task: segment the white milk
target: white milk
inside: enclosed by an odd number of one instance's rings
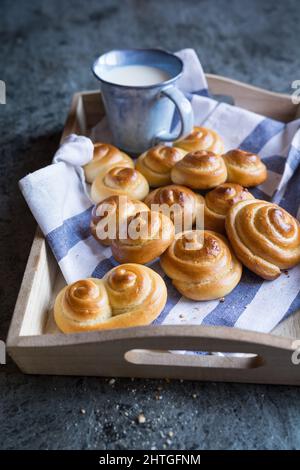
[[[135,86],[145,86],[154,85],[165,81],[171,78],[168,73],[156,67],[144,65],[128,65],[126,66],[118,66],[114,67],[109,70],[102,71],[101,76],[102,79],[111,83],[120,85]]]

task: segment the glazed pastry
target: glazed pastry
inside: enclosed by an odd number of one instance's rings
[[[288,269],[292,267],[300,262],[300,226],[298,221],[291,215],[283,209],[275,204],[260,200],[246,200],[238,203],[230,209],[226,217],[225,226],[228,237],[237,256],[245,266],[263,278],[269,280],[275,279],[281,274],[281,270]]]
[[[215,187],[225,182],[227,177],[227,170],[224,161],[221,156],[215,154],[209,151],[196,151],[187,154],[184,158],[175,165],[171,171],[171,178],[173,183],[185,185],[191,188],[203,190]]]
[[[65,333],[80,332],[101,329],[106,322],[111,318],[112,312],[104,282],[99,279],[88,278],[84,280],[80,280],[63,288],[56,298],[54,306],[54,318],[59,329]]]
[[[222,233],[225,233],[225,218],[227,213],[232,206],[241,200],[254,199],[253,195],[245,188],[237,184],[231,183],[225,183],[210,191],[205,195],[204,218],[204,228],[207,230],[211,230]]]
[[[112,145],[98,142],[94,144],[94,150],[93,159],[89,163],[84,166],[85,177],[87,182],[92,183],[96,177],[100,172],[106,172],[110,168],[114,166],[122,166],[127,167],[134,168],[134,164],[132,159],[129,156]]]
[[[203,127],[194,127],[192,132],[186,137],[182,140],[174,143],[174,146],[185,150],[188,152],[193,152],[199,150],[211,151],[217,154],[220,154],[224,152],[224,145],[222,140],[218,134],[214,131],[210,129]]]
[[[157,145],[140,155],[136,163],[136,169],[142,173],[146,178],[150,186],[155,187],[163,186],[171,183],[171,178],[170,173],[173,166],[184,157],[187,152],[178,148],[161,145]]]
[[[169,185],[164,187],[155,189],[148,194],[144,201],[151,210],[158,210],[166,215],[170,217],[175,226],[175,232],[191,229],[196,220],[197,215],[199,218],[199,223],[203,223],[203,219],[200,219],[203,215],[204,199],[201,195],[195,193],[190,189],[184,186],[176,185]]]
[[[103,279],[90,278],[77,281],[61,290],[56,299],[54,307],[54,317],[57,325],[63,333],[75,333],[116,328],[124,328],[136,326],[148,325],[158,316],[165,306],[167,295],[166,287],[163,280],[158,274],[148,267],[132,264],[116,266],[106,274]]]
[[[239,184],[245,187],[249,187],[258,185],[262,183],[266,180],[267,176],[267,171],[266,167],[258,155],[238,149],[232,150],[224,154],[223,156],[227,169],[228,176],[226,181]]]
[[[104,245],[110,245],[112,240],[116,237],[116,234],[121,224],[125,223],[126,219],[140,211],[147,211],[148,207],[142,202],[138,200],[132,200],[125,196],[114,195],[105,199],[93,207],[90,225],[91,232],[95,239]]]
[[[161,276],[151,269],[145,266],[138,264],[126,264],[115,267],[103,277],[105,283],[114,318],[112,320],[114,327],[123,327],[148,325],[156,319],[163,309],[167,300],[167,291],[165,283]]]
[[[174,237],[174,226],[170,218],[158,212],[149,211],[140,212],[135,215],[127,219],[127,227],[124,233],[118,232],[116,239],[111,242],[112,254],[119,263],[128,262],[143,264],[147,263],[151,261],[162,254],[170,244]]]
[[[142,174],[133,168],[119,167],[113,167],[105,173],[100,172],[92,184],[91,189],[91,194],[92,200],[96,203],[100,202],[104,199],[112,195],[126,195],[132,198],[141,200],[145,198],[149,191],[149,186],[147,181]]]
[[[173,242],[161,257],[160,262],[165,273],[171,278],[174,285],[179,292],[188,298],[195,300],[209,300],[221,298],[230,293],[236,286],[240,280],[242,272],[242,266],[235,256],[232,252],[225,238],[221,235],[211,231],[192,230],[177,234]]]

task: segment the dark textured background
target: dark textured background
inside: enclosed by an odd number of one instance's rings
[[[78,90],[96,88],[97,84],[89,69],[92,60],[99,54],[112,48],[125,47],[164,47],[174,51],[186,47],[195,47],[207,72],[221,74],[274,90],[288,92],[292,81],[300,78],[299,30],[300,26],[299,2],[295,1],[162,0],[82,1],[46,0],[16,1],[0,0],[0,78],[7,83],[7,104],[0,107],[0,144],[1,202],[0,206],[1,266],[0,339],[5,339],[35,229],[35,223],[17,188],[17,181],[27,173],[47,164],[55,151],[72,94]],[[181,449],[300,448],[300,390],[296,388],[187,382],[171,382],[148,380],[118,380],[113,384],[102,378],[68,378],[23,376],[9,359],[7,366],[0,366],[0,448],[82,449],[167,448]],[[141,411],[145,414],[146,424],[136,424],[136,418]]]

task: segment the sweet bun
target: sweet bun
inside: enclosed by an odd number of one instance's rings
[[[115,240],[113,240],[111,245],[112,253],[116,260],[121,263],[128,262],[143,264],[150,262],[163,253],[173,240],[174,236],[174,226],[170,218],[158,212],[147,210],[139,213],[127,219],[127,226],[123,233],[119,231]]]
[[[158,210],[166,215],[169,215],[175,226],[175,232],[191,229],[196,220],[196,216],[203,216],[204,198],[200,195],[195,193],[190,189],[184,186],[176,185],[169,185],[164,187],[155,189],[148,194],[144,201],[147,206],[152,210]]]
[[[227,169],[228,176],[226,181],[239,184],[245,187],[249,187],[258,185],[262,183],[266,180],[267,176],[267,168],[261,160],[259,156],[253,153],[245,151],[239,149],[235,149],[227,152],[223,156]]]
[[[173,183],[185,185],[191,188],[203,190],[215,187],[225,182],[227,177],[227,171],[223,158],[210,151],[196,151],[187,154],[184,158],[175,165],[171,171],[171,178]]]
[[[188,152],[193,152],[199,150],[211,151],[217,154],[220,154],[224,152],[224,145],[222,140],[220,136],[214,131],[210,129],[203,127],[194,127],[192,132],[186,137],[182,140],[175,142],[174,146],[185,150]]]
[[[241,200],[254,199],[254,196],[245,188],[237,184],[231,183],[225,183],[210,191],[205,195],[204,216],[204,227],[206,230],[210,230],[222,233],[225,233],[225,218],[227,213],[232,206]]]
[[[140,155],[136,162],[136,169],[144,175],[151,187],[160,187],[171,183],[170,173],[173,166],[184,157],[187,152],[181,149],[163,145],[157,145]]]
[[[100,172],[92,184],[91,189],[91,194],[92,200],[96,203],[100,202],[104,199],[112,195],[126,195],[132,198],[141,200],[145,198],[149,191],[149,186],[147,181],[142,174],[133,168],[119,167],[118,166],[112,168],[105,173]]]
[[[188,298],[195,300],[210,300],[220,298],[230,293],[236,286],[240,280],[242,272],[242,266],[235,256],[232,252],[225,238],[221,235],[211,231],[206,231],[195,230],[184,232],[176,235],[174,240],[165,253],[161,256],[160,260],[162,268],[167,275],[172,279],[173,284],[180,293]]]
[[[281,274],[281,270],[288,269],[292,267],[300,262],[300,226],[298,221],[291,215],[283,209],[275,204],[260,200],[246,200],[238,203],[231,208],[226,217],[225,225],[227,234],[236,255],[242,262],[246,266],[251,270],[263,278],[269,280],[275,279]]]
[[[132,264],[126,264],[115,267],[106,274],[103,279],[90,278],[78,281],[63,288],[57,296],[54,307],[54,317],[57,325],[63,333],[75,333],[117,328],[125,328],[150,324],[158,316],[165,306],[167,295],[166,287],[162,278],[150,268],[144,266]]]
[[[104,280],[111,306],[114,318],[114,322],[117,323],[117,327],[140,326],[149,324],[155,320],[164,308],[167,298],[167,291],[165,283],[161,276],[151,269],[145,266],[138,264],[124,264],[114,268],[104,276]]]
[[[106,322],[111,318],[112,314],[111,308],[104,282],[99,279],[88,278],[84,280],[79,280],[65,287],[61,290],[56,298],[54,306],[54,318],[59,329],[65,333],[80,332],[101,329]]]
[[[93,159],[89,163],[84,166],[85,178],[88,183],[92,183],[96,177],[100,172],[106,172],[110,168],[114,166],[122,166],[127,167],[134,168],[134,164],[132,159],[129,156],[112,145],[104,143],[99,142],[94,144],[94,148]]]
[[[110,245],[113,238],[115,238],[120,225],[124,223],[128,217],[134,215],[140,211],[147,211],[148,207],[142,202],[138,200],[132,200],[125,196],[114,195],[105,199],[93,207],[90,225],[91,232],[95,239],[104,245]]]

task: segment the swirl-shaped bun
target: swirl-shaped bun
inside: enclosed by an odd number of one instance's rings
[[[228,172],[227,181],[230,182],[240,184],[245,187],[249,187],[258,185],[262,183],[266,180],[267,176],[267,171],[266,167],[258,155],[245,151],[239,149],[235,149],[228,152],[223,155],[224,160],[227,168],[227,174]]]
[[[194,127],[192,132],[186,137],[182,140],[174,143],[174,146],[185,150],[188,152],[193,152],[198,150],[202,150],[209,151],[219,154],[223,153],[224,149],[224,145],[222,140],[218,134],[214,131],[210,129],[203,127]]]
[[[283,269],[287,269],[292,267],[300,262],[300,226],[298,221],[291,215],[283,209],[275,204],[259,200],[246,200],[238,203],[230,209],[226,217],[225,225],[227,234],[234,250],[238,258],[251,270],[265,279],[270,280],[277,278]]]
[[[140,212],[133,216],[127,219],[127,225],[124,233],[118,232],[116,239],[111,242],[112,253],[116,260],[121,263],[126,262],[130,262],[142,264],[148,263],[163,253],[173,240],[174,236],[174,226],[171,220],[166,216],[158,212],[148,211]]]
[[[171,183],[171,178],[170,174],[173,166],[184,157],[187,152],[178,148],[161,145],[157,145],[140,155],[136,162],[136,169],[144,175],[150,186],[155,187],[163,186]]]
[[[66,333],[77,332],[101,329],[101,327],[112,315],[106,289],[103,281],[98,279],[89,278],[84,280],[80,280],[63,288],[57,296],[54,307],[54,315],[56,323],[61,330]]]
[[[174,285],[182,295],[194,300],[210,300],[223,297],[232,291],[236,286],[241,278],[242,270],[242,266],[231,251],[229,246],[223,236],[214,232],[208,231],[192,230],[176,235],[175,239],[164,254],[161,257],[161,265],[166,274],[172,279]]]
[[[222,233],[225,233],[225,218],[227,213],[232,206],[238,202],[243,200],[254,199],[253,195],[245,188],[237,184],[231,183],[225,183],[210,191],[205,195],[204,218],[204,227],[206,230],[210,230]]]
[[[117,232],[121,224],[125,223],[126,219],[130,216],[134,215],[138,212],[148,210],[148,206],[139,200],[132,200],[125,196],[114,195],[105,199],[93,207],[90,225],[91,232],[95,239],[104,245],[110,245],[112,240],[116,237]]]
[[[191,229],[198,214],[200,218],[200,214],[204,206],[204,198],[200,195],[196,194],[190,189],[184,186],[176,185],[169,185],[164,187],[155,189],[148,194],[144,201],[147,206],[152,210],[157,210],[169,216],[174,224],[176,232]]]
[[[112,269],[103,279],[105,283],[115,322],[117,321],[119,327],[138,326],[147,325],[156,319],[165,306],[167,298],[167,291],[166,286],[161,276],[151,269],[145,266],[130,263],[118,266]]]
[[[149,186],[147,181],[142,174],[133,168],[119,167],[113,167],[105,173],[100,172],[92,184],[91,189],[91,196],[94,202],[97,203],[112,195],[127,195],[133,199],[143,200],[149,192]]]
[[[209,151],[196,151],[187,154],[184,158],[175,165],[171,171],[171,178],[173,183],[185,185],[194,189],[201,189],[201,190],[213,188],[225,182],[227,177],[227,170],[224,161],[221,156],[215,154]]]
[[[63,288],[57,296],[54,307],[54,318],[59,329],[65,333],[74,333],[90,331],[148,325],[158,316],[165,306],[167,295],[166,287],[162,278],[150,268],[144,266],[131,264],[117,266],[107,273],[102,280],[93,278],[78,281]]]
[[[106,172],[110,168],[114,166],[120,166],[134,168],[134,164],[132,159],[129,156],[112,145],[98,142],[94,144],[94,150],[93,159],[89,163],[84,166],[85,177],[87,182],[92,183],[100,172]]]

